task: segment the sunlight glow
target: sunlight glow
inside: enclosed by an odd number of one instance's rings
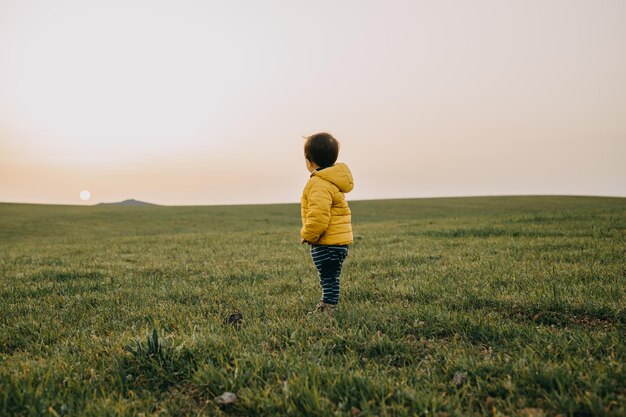
[[[80,192],[80,198],[82,201],[86,201],[90,200],[91,196],[91,194],[89,191],[85,190],[84,190]]]
[[[24,81],[8,83],[0,91],[11,100],[11,117],[3,124],[12,131],[29,133],[22,139],[34,145],[48,158],[80,165],[116,161],[123,163],[142,157],[169,152],[189,146],[205,148],[224,136],[211,133],[229,129],[233,114],[241,111],[245,106],[233,109],[233,104],[248,96],[248,89],[264,74],[253,64],[262,62],[260,52],[248,49],[245,54],[241,52],[246,45],[246,34],[233,28],[207,10],[196,15],[184,12],[184,7],[173,13],[168,9],[139,3],[118,5],[79,2],[67,5],[42,3],[28,11],[26,22],[11,21],[10,36],[5,37],[7,79]]]

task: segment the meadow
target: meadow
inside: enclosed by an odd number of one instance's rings
[[[299,245],[299,205],[173,207],[59,206],[0,204],[0,416],[136,416],[229,415],[394,416],[620,416],[626,414],[626,297],[626,198],[540,196],[422,199],[351,202],[355,240],[343,270],[341,302],[335,316],[306,316],[319,300],[319,284],[306,245]],[[237,394],[234,402],[222,405],[215,398],[227,391]],[[227,320],[235,311],[241,313],[241,320]]]

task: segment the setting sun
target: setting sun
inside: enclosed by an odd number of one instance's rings
[[[80,198],[82,201],[86,201],[90,200],[91,196],[91,194],[89,191],[85,190],[84,190],[80,192]]]

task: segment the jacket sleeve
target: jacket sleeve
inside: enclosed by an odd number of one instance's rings
[[[332,196],[332,190],[322,186],[313,186],[310,190],[308,196],[308,208],[306,214],[306,219],[300,233],[301,237],[308,242],[315,243],[326,230],[329,224],[331,216]]]

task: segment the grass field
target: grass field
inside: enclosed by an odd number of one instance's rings
[[[318,281],[305,245],[299,245],[299,205],[208,207],[87,207],[0,204],[0,416],[15,415],[239,415],[400,416],[404,415],[615,416],[626,414],[626,241],[626,198],[561,197],[493,197],[352,202],[355,241],[343,270],[341,304],[334,318],[305,316],[319,298]],[[214,398],[226,391],[235,392],[237,401],[220,405]],[[238,309],[244,318],[237,326],[224,318]]]

